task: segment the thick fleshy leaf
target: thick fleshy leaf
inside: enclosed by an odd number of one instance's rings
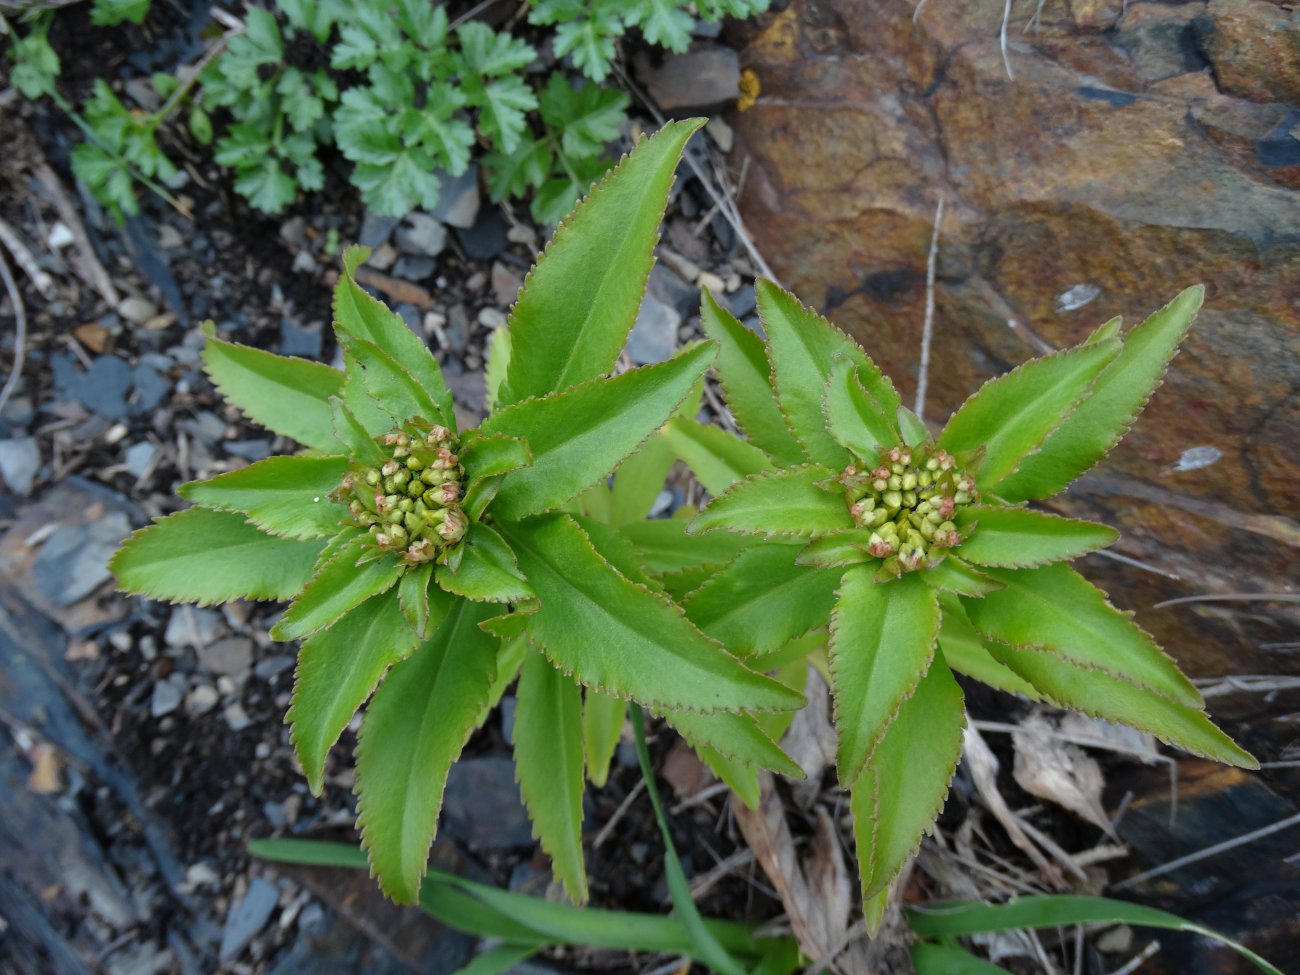
[[[592,784],[601,789],[606,783],[611,762],[621,736],[625,721],[627,706],[626,701],[587,688],[584,693],[582,722],[584,751],[586,758],[587,775]]]
[[[340,519],[348,514],[346,507],[329,499],[329,493],[338,486],[348,468],[347,459],[340,457],[301,457],[285,456],[268,458],[241,469],[204,481],[190,482],[176,490],[179,495],[199,505],[244,514],[255,525],[270,534],[301,539],[331,536],[338,532]]]
[[[736,482],[748,476],[773,469],[774,465],[765,453],[750,443],[717,427],[706,426],[693,419],[677,417],[664,426],[661,435],[679,459],[683,461],[709,493],[715,496],[721,495]]]
[[[352,459],[373,466],[380,466],[389,458],[379,446],[370,431],[341,397],[332,397],[330,401],[333,433],[336,443],[330,452],[335,453],[340,444]]]
[[[721,565],[733,559],[740,551],[755,544],[751,539],[731,533],[714,532],[699,536],[686,533],[687,522],[680,518],[634,522],[621,526],[619,530],[638,550],[642,564],[653,574],[662,574],[702,565]]]
[[[362,364],[345,347],[343,358],[346,379],[342,395],[343,402],[370,438],[376,438],[393,430],[399,421],[408,417],[396,416],[366,390]]]
[[[840,781],[849,786],[857,780],[870,756],[897,717],[904,701],[913,694],[934,657],[940,619],[937,594],[913,574],[907,574],[892,583],[877,585],[870,567],[852,567],[844,572],[831,618],[829,652],[830,674],[839,744],[837,758]]]
[[[701,322],[705,334],[720,344],[717,372],[727,402],[737,423],[754,445],[784,465],[796,465],[807,460],[800,445],[794,438],[777,404],[771,384],[770,367],[762,339],[719,305],[708,290],[702,291]]]
[[[889,381],[855,342],[793,296],[769,281],[761,280],[756,287],[758,309],[769,343],[768,353],[772,368],[773,385],[790,428],[811,459],[839,470],[849,463],[849,454],[830,436],[822,406],[826,384],[836,358],[846,358],[858,367],[858,375],[867,393],[886,416],[892,415],[899,402],[898,395]]]
[[[679,711],[666,711],[663,716],[697,751],[703,747],[711,749],[729,760],[745,765],[769,769],[793,779],[805,778],[802,770],[766,733],[751,715],[721,712],[716,714],[702,715]]]
[[[1052,497],[1103,457],[1123,436],[1159,384],[1167,366],[1199,310],[1204,297],[1204,287],[1199,285],[1187,289],[1170,303],[1124,336],[1122,352],[1097,375],[1090,394],[1032,456],[1025,458],[1018,471],[998,485],[998,494],[1011,502]]]
[[[965,716],[962,691],[942,659],[937,656],[912,696],[906,700],[859,778],[850,789],[864,901],[885,890],[920,844],[922,836],[930,831],[945,801],[961,751]]]
[[[1017,469],[1022,460],[1040,447],[1086,393],[1097,374],[1120,351],[1119,341],[1109,340],[1056,353],[1029,361],[1013,370],[986,383],[960,407],[950,419],[939,439],[939,446],[953,453],[986,449],[972,472],[980,488],[992,491]]]
[[[363,290],[355,280],[355,271],[369,255],[369,248],[354,246],[346,249],[343,256],[344,273],[340,277],[335,290],[333,307],[336,327],[339,331],[374,344],[410,373],[436,404],[443,424],[455,431],[456,425],[452,397],[439,367],[424,341],[414,334],[401,318]]]
[[[290,736],[314,796],[321,792],[326,756],[356,712],[369,697],[389,667],[408,657],[420,640],[398,607],[396,591],[391,590],[362,603],[332,626],[313,635],[303,642],[299,653],[292,702],[285,719],[291,728]]]
[[[796,557],[797,564],[827,568],[833,568],[859,564],[871,560],[868,550],[871,532],[865,529],[849,528],[818,537],[803,547]]]
[[[1033,569],[986,569],[987,573],[1006,587],[979,599],[962,598],[963,605],[976,629],[988,639],[1019,647],[1037,647],[1048,650],[1085,667],[1097,668],[1195,708],[1201,706],[1201,694],[1145,632],[1109,603],[1104,594],[1071,568],[1059,563]]]
[[[1031,509],[972,505],[963,507],[958,514],[957,527],[977,526],[957,550],[962,559],[977,565],[1009,568],[1032,567],[1058,561],[1068,561],[1088,552],[1107,547],[1118,539],[1118,532],[1108,526],[1088,521],[1064,518]]]
[[[258,600],[280,600],[292,597],[307,581],[324,544],[317,540],[300,540],[271,537],[248,523],[240,515],[194,507],[168,516],[133,534],[107,564],[121,590],[154,599],[207,605],[242,598]]]
[[[1003,588],[1003,584],[990,576],[972,567],[950,552],[946,557],[936,564],[921,570],[920,575],[931,586],[940,590],[965,596],[979,597]]]
[[[488,341],[485,380],[486,386],[484,408],[490,413],[495,411],[499,403],[498,396],[506,376],[512,351],[510,329],[497,327],[492,333]]]
[[[357,561],[367,552],[367,537],[359,534],[344,545],[319,568],[271,631],[273,639],[284,641],[299,639],[336,621],[344,614],[369,598],[385,591],[396,583],[404,568],[393,555],[387,554],[358,566]]]
[[[900,405],[897,410],[896,415],[901,436],[904,443],[909,446],[915,447],[931,439],[930,431],[923,420],[914,412],[906,407]]]
[[[597,552],[583,530],[566,514],[501,526],[526,576],[541,599],[538,611],[524,620],[525,631],[557,666],[584,685],[615,696],[634,699],[657,709],[686,709],[696,711],[787,709],[800,706],[803,698],[782,685],[748,669],[690,623],[674,603],[617,571]]]
[[[834,602],[839,572],[796,564],[798,546],[773,544],[751,548],[741,553],[685,599],[682,604],[689,618],[708,635],[720,641],[731,652],[742,656],[769,652],[808,632],[827,625]]]
[[[1193,754],[1248,769],[1258,768],[1258,762],[1209,721],[1201,710],[1182,705],[1097,669],[1076,665],[1052,653],[1033,648],[1014,648],[998,643],[989,643],[988,648],[995,658],[1038,689],[1043,697],[1056,704],[1096,717],[1129,725]]]
[[[553,872],[573,901],[581,905],[588,898],[582,843],[584,760],[582,725],[582,693],[579,687],[556,669],[541,653],[533,652],[526,656],[519,678],[513,738],[517,780],[537,838],[552,861]]]
[[[396,358],[374,343],[344,334],[342,340],[348,352],[360,365],[363,386],[372,399],[399,420],[404,420],[419,417],[430,422],[447,425],[445,415],[430,393],[413,374]]]
[[[509,317],[512,351],[506,379],[496,401],[503,406],[582,383],[611,371],[636,319],[652,263],[652,256],[675,168],[688,139],[704,123],[703,118],[667,123],[655,136],[638,144],[588,195],[561,225],[525,281]]]
[[[330,398],[341,393],[344,382],[343,374],[327,366],[301,359],[281,356],[250,347],[217,339],[212,331],[208,331],[203,353],[204,368],[221,394],[253,421],[270,430],[327,453],[337,453],[331,418]]]
[[[720,529],[744,534],[770,537],[810,537],[853,527],[843,492],[818,486],[833,475],[828,469],[816,464],[755,475],[737,483],[721,496],[714,499],[689,525],[688,530],[692,534]]]
[[[471,527],[466,538],[460,563],[454,570],[447,564],[439,565],[435,571],[435,578],[442,589],[475,601],[506,603],[521,601],[532,597],[534,593],[517,567],[513,553],[498,533],[490,525],[479,523]]]
[[[959,601],[951,596],[940,596],[940,604],[942,617],[939,638],[939,649],[950,669],[1009,693],[1019,694],[1037,701],[1041,697],[1034,687],[991,655],[978,633],[968,619]]]
[[[531,466],[506,474],[491,510],[499,518],[515,520],[559,507],[611,471],[670,416],[711,362],[717,347],[707,342],[685,350],[664,363],[635,369],[610,380],[596,380],[560,393],[517,403],[490,416],[480,428],[485,434],[502,433],[526,439],[534,457]]]
[[[449,595],[432,585],[433,563],[427,563],[410,569],[403,574],[398,585],[399,607],[420,640],[427,639],[430,633],[438,627],[449,609],[452,601]]]
[[[668,474],[676,459],[673,451],[661,434],[652,437],[622,463],[615,474],[610,492],[610,509],[608,523],[618,525],[638,523],[647,518],[664,486]]]
[[[371,868],[386,893],[398,903],[416,902],[436,827],[448,771],[468,740],[494,680],[497,641],[477,625],[494,610],[490,606],[457,600],[433,636],[390,672],[367,708],[356,751],[358,818],[363,847],[369,851]]]
[[[824,410],[829,432],[835,441],[868,463],[875,460],[879,452],[898,443],[900,435],[894,424],[868,394],[859,378],[857,365],[849,358],[838,358],[832,365],[824,396]]]

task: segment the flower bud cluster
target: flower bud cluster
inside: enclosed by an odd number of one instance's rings
[[[376,552],[397,552],[402,561],[412,565],[434,561],[442,551],[460,542],[469,524],[462,510],[464,471],[457,454],[458,444],[448,428],[414,419],[378,441],[390,457],[379,467],[357,466],[344,477],[333,498],[349,506],[348,523],[368,533]]]
[[[961,541],[954,519],[957,508],[979,500],[973,478],[961,471],[952,455],[929,444],[912,447],[899,444],[882,453],[880,465],[867,471],[851,465],[838,477],[846,492],[846,501],[855,524],[871,532],[867,549],[874,558],[895,559],[901,571],[913,571],[931,563],[937,550],[951,548]]]

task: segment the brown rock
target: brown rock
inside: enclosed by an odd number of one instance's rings
[[[1117,524],[1125,533],[1119,552],[1180,577],[1176,579],[1098,558],[1082,565],[1196,674],[1300,672],[1300,657],[1257,650],[1294,632],[1295,614],[1279,603],[1210,603],[1154,610],[1162,599],[1196,593],[1290,592],[1300,534],[1300,438],[1296,438],[1296,352],[1300,342],[1300,169],[1284,111],[1264,105],[1291,91],[1293,17],[1283,5],[1232,0],[1180,5],[1132,4],[1118,28],[1099,32],[1078,20],[1085,4],[1047,5],[1041,27],[1024,34],[1025,10],[1008,32],[1011,81],[998,44],[1002,4],[927,4],[915,24],[911,0],[880,0],[866,19],[852,0],[795,1],[756,30],[740,57],[762,80],[762,94],[751,110],[727,116],[738,136],[734,158],[751,160],[742,206],[749,232],[783,283],[855,336],[912,399],[924,311],[926,261],[937,199],[946,201],[938,259],[935,335],[927,416],[938,423],[983,381],[1049,347],[1074,343],[1115,314],[1134,324],[1197,280],[1207,283],[1206,308],[1161,388],[1128,438],[1062,501],[1063,508]],[[1229,39],[1245,36],[1244,18],[1267,35],[1255,51],[1230,54]],[[1212,23],[1220,46],[1212,77],[1198,51]],[[1179,461],[1196,446],[1221,452],[1210,465],[1187,470]],[[1274,711],[1295,710],[1294,700],[1277,700]]]
[[[1263,0],[1210,0],[1207,11],[1213,19],[1213,31],[1205,38],[1205,49],[1212,63],[1219,86],[1226,93],[1253,100],[1267,102],[1277,101],[1295,105],[1300,103],[1300,13],[1289,6]]]

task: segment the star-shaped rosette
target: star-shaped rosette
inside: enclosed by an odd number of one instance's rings
[[[610,756],[610,716],[632,699],[663,715],[702,749],[717,749],[736,763],[799,772],[747,712],[798,708],[803,695],[743,664],[686,618],[610,529],[586,515],[580,496],[604,483],[691,395],[717,354],[715,342],[696,343],[665,362],[610,376],[638,312],[676,163],[700,120],[671,124],[638,145],[559,228],[492,342],[488,416],[477,429],[460,430],[448,385],[424,341],[356,282],[365,249],[348,249],[332,309],[343,370],[225,341],[209,325],[203,363],[220,393],[250,419],[304,448],[179,489],[193,505],[135,534],[114,557],[111,567],[122,589],[152,598],[210,604],[243,598],[290,601],[271,635],[281,641],[302,641],[289,720],[293,744],[314,793],[323,787],[327,753],[367,700],[356,753],[359,824],[373,871],[390,897],[409,904],[417,899],[449,769],[470,736],[518,674],[514,750],[521,791],[544,849],[573,899],[587,897],[581,833],[584,777],[602,778]]]
[[[878,921],[888,887],[940,811],[962,748],[965,711],[955,671],[998,688],[1130,725],[1196,754],[1248,768],[1257,763],[1206,719],[1200,694],[1151,638],[1067,563],[1117,540],[1112,528],[1028,507],[1057,493],[1106,454],[1129,427],[1156,386],[1202,302],[1202,288],[1191,288],[1126,335],[1111,321],[1078,346],[1033,360],[985,384],[957,410],[937,437],[902,403],[894,386],[852,339],[772,283],[760,282],[756,295],[766,343],[705,296],[704,329],[720,346],[717,375],[744,440],[674,419],[664,432],[716,497],[687,528],[700,539],[741,536],[752,543],[680,600],[692,620],[758,667],[778,658],[784,648],[821,644],[834,702],[840,781],[851,790],[867,918]]]

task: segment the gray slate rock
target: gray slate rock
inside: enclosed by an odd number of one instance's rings
[[[234,675],[247,669],[252,664],[253,648],[252,641],[244,637],[231,637],[208,644],[197,644],[197,652],[200,663],[208,672],[218,675]]]
[[[215,639],[221,623],[221,619],[218,613],[212,610],[188,605],[181,605],[172,610],[164,636],[164,642],[170,647],[177,649],[188,647],[205,647]]]
[[[438,173],[441,184],[438,203],[431,213],[433,217],[443,223],[453,227],[464,228],[472,227],[476,220],[480,205],[477,167],[471,166],[459,176],[452,176],[443,171]]]
[[[700,292],[698,287],[685,282],[673,271],[664,264],[656,263],[650,274],[647,287],[648,293],[659,301],[672,307],[682,316],[698,313],[700,305]]]
[[[278,899],[278,890],[274,885],[261,878],[254,878],[243,898],[229,910],[223,932],[219,952],[220,961],[226,962],[237,956],[265,926],[276,906]]]
[[[124,538],[130,534],[131,527],[125,513],[112,510],[90,524],[66,524],[57,529],[46,541],[32,566],[32,576],[41,595],[56,606],[69,606],[88,596],[110,578],[106,563]]]
[[[183,686],[180,681],[167,678],[155,683],[152,695],[150,712],[152,717],[159,718],[171,713],[178,708],[183,698]]]
[[[392,269],[392,274],[396,277],[409,281],[417,282],[427,279],[434,273],[435,263],[432,258],[420,255],[404,255],[395,262]]]
[[[364,214],[362,227],[359,237],[359,243],[364,246],[374,248],[387,241],[393,231],[400,222],[400,218],[380,216],[367,209]]]
[[[453,766],[448,777],[443,806],[443,820],[440,835],[458,839],[473,848],[497,849],[532,845],[531,826],[516,785],[514,763],[507,757],[483,757],[462,760]],[[484,815],[483,810],[492,810],[492,815]]]
[[[320,325],[303,325],[287,319],[281,321],[280,332],[280,350],[283,355],[292,356],[299,356],[315,359],[319,358],[322,348],[322,334]]]
[[[740,72],[738,53],[732,49],[721,47],[698,47],[688,52],[671,55],[657,68],[644,73],[644,81],[651,96],[662,109],[698,108],[716,105],[734,100],[738,96]]]
[[[509,243],[507,222],[498,207],[491,207],[480,211],[473,225],[468,228],[456,228],[456,236],[467,256],[475,260],[488,261],[500,254]]]
[[[170,384],[154,367],[143,362],[132,371],[132,381],[134,389],[131,405],[132,412],[139,414],[151,413],[170,391]]]
[[[397,229],[394,240],[398,251],[404,254],[436,257],[446,246],[447,232],[445,227],[433,217],[426,213],[414,212],[408,215]]]
[[[23,496],[30,496],[40,464],[40,453],[35,439],[30,437],[0,440],[0,475],[8,487],[16,494]]]
[[[132,371],[125,361],[113,356],[98,356],[93,360],[90,368],[76,380],[73,395],[90,411],[108,420],[120,420],[128,414],[126,398],[132,384]]]
[[[627,352],[634,363],[643,364],[662,362],[671,357],[677,345],[677,331],[683,319],[676,309],[647,294],[643,300],[636,321],[628,337]]]
[[[148,470],[156,455],[157,449],[153,444],[146,441],[142,441],[131,445],[124,451],[124,459],[128,472],[134,477],[139,478]]]

